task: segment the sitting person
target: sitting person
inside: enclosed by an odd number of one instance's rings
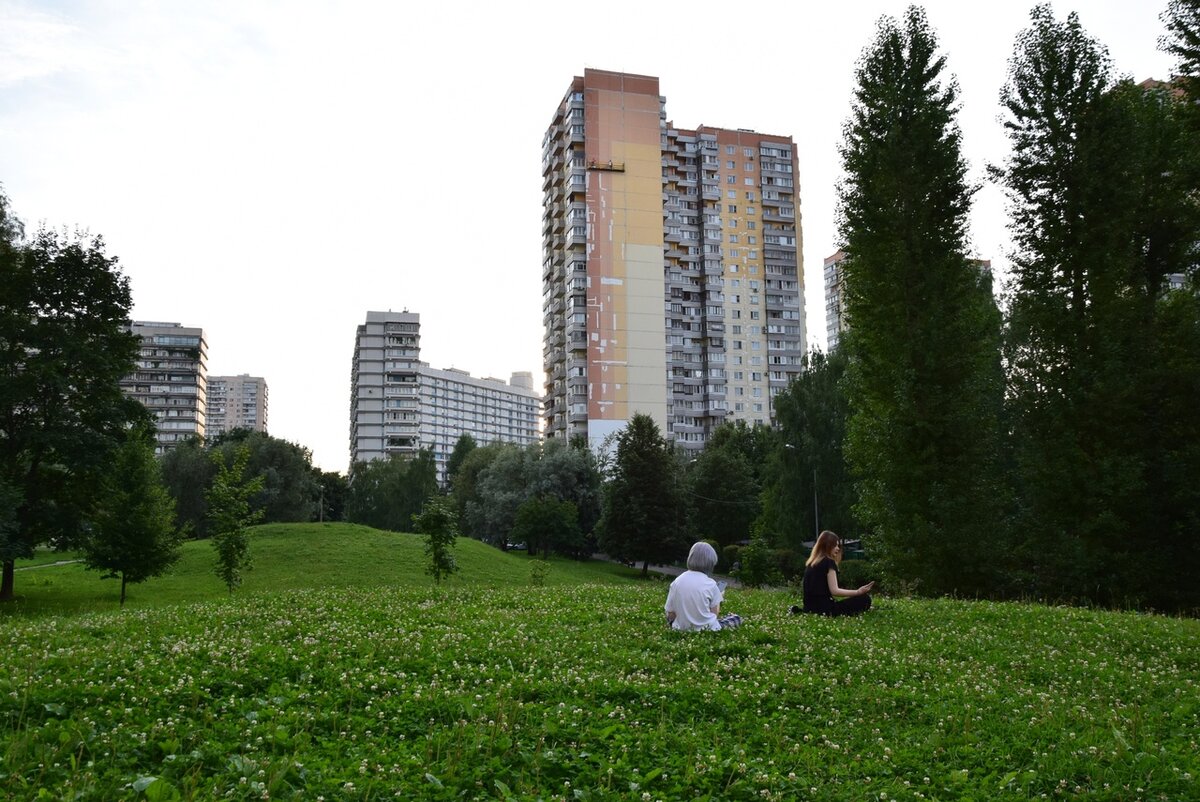
[[[807,560],[803,581],[803,611],[833,616],[856,615],[864,612],[871,607],[870,592],[874,585],[873,581],[855,590],[841,588],[838,583],[838,567],[842,558],[842,546],[840,538],[833,532],[827,530],[821,532]],[[801,608],[793,605],[789,612],[794,614],[801,612]],[[834,602],[834,596],[847,599],[842,602]]]
[[[712,579],[711,574],[717,563],[717,554],[709,543],[697,542],[692,546],[687,559],[687,570],[681,574],[671,583],[665,605],[667,623],[674,629],[683,631],[700,630],[717,630],[736,627],[741,624],[741,617],[737,615],[720,616],[720,606],[723,600],[722,588]]]

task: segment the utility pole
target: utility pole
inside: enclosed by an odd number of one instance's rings
[[[814,521],[815,537],[819,538],[820,534],[818,501],[817,484],[817,470],[814,466],[813,473],[813,492],[814,514]]]

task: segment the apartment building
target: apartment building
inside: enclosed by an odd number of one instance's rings
[[[141,339],[136,371],[122,380],[120,384],[123,391],[143,404],[156,417],[157,441],[156,453],[161,454],[190,437],[204,437],[206,433],[207,346],[203,329],[167,322],[133,321],[129,330]]]
[[[213,438],[235,429],[242,428],[266,433],[269,403],[268,388],[264,378],[242,374],[235,376],[209,376],[207,382],[207,402],[206,433],[208,438]]]
[[[566,438],[582,433],[597,446],[639,412],[650,415],[674,441],[690,449],[702,449],[715,427],[725,420],[769,423],[773,398],[801,368],[806,346],[796,149],[791,137],[715,127],[679,128],[669,121],[657,78],[589,69],[572,81],[543,139],[543,297],[546,436]]]
[[[461,434],[470,434],[480,445],[501,440],[523,446],[536,442],[540,436],[538,421],[541,398],[534,390],[531,372],[514,372],[508,382],[495,378],[477,378],[459,369],[435,369],[420,360],[420,322],[418,313],[370,312],[357,330],[351,375],[350,434],[351,464],[387,457],[393,454],[414,454],[421,448],[433,452],[440,481],[445,482],[446,464]]]
[[[824,292],[826,319],[826,353],[831,352],[838,344],[840,336],[846,328],[844,286],[842,265],[847,255],[845,251],[840,249],[823,261]]]

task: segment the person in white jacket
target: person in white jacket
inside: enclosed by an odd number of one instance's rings
[[[723,600],[722,588],[710,576],[717,563],[717,555],[712,546],[705,542],[697,542],[692,546],[687,559],[687,570],[681,574],[671,583],[665,605],[667,624],[679,631],[716,630],[738,627],[742,621],[741,616],[734,614],[720,616],[720,607]]]

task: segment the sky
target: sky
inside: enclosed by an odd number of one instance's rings
[[[170,321],[205,329],[210,375],[263,375],[269,386],[269,432],[309,448],[322,470],[346,472],[349,458],[349,382],[355,331],[370,309],[420,313],[423,361],[507,380],[515,370],[542,374],[540,142],[573,77],[591,68],[658,76],[669,120],[682,129],[708,125],[792,136],[797,145],[808,345],[825,345],[822,260],[837,250],[836,206],[842,124],[849,113],[855,65],[882,15],[900,16],[908,3],[878,0],[665,3],[645,0],[597,3],[448,1],[424,3],[288,0],[77,0],[73,2],[0,0],[0,185],[29,231],[43,225],[100,234],[132,285],[134,320]],[[984,181],[985,165],[1003,162],[1007,152],[998,100],[1016,35],[1027,25],[1033,2],[940,0],[923,4],[961,93],[959,122],[972,179],[980,183],[972,215],[972,251],[1004,275],[1009,245],[1002,192]],[[1166,0],[1055,0],[1057,18],[1076,10],[1086,30],[1108,47],[1119,75],[1169,78],[1172,60],[1156,49]]]

